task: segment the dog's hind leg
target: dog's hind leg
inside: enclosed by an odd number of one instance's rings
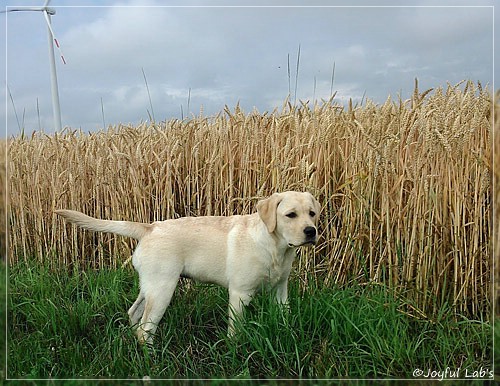
[[[144,299],[137,307],[136,314],[138,309],[144,308],[140,324],[137,329],[138,338],[140,343],[144,343],[151,344],[154,335],[158,325],[166,309],[170,303],[172,296],[177,284],[178,279],[174,279],[150,289],[144,293]]]
[[[132,305],[128,311],[131,326],[133,326],[137,324],[140,320],[144,312],[145,306],[145,297],[143,293],[141,291],[133,305]]]

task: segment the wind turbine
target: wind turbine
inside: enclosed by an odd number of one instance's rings
[[[58,132],[60,132],[62,128],[60,106],[55,59],[54,52],[54,43],[59,51],[63,64],[67,64],[60,48],[59,43],[56,38],[51,25],[51,17],[56,13],[55,9],[48,7],[50,0],[46,0],[43,7],[33,7],[11,8],[2,13],[27,11],[42,12],[46,21],[48,29],[48,38],[49,58],[51,78],[51,87],[52,101],[54,125],[54,129]]]

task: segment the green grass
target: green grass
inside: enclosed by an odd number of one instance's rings
[[[490,323],[456,318],[445,308],[435,320],[418,320],[401,312],[406,301],[395,297],[385,288],[378,286],[342,288],[323,288],[318,285],[301,292],[296,282],[290,282],[290,314],[276,306],[267,291],[256,297],[246,311],[244,320],[238,325],[239,335],[233,340],[226,339],[227,313],[227,290],[214,286],[196,285],[189,289],[185,282],[180,285],[158,329],[154,349],[150,352],[136,343],[135,336],[129,326],[126,312],[138,293],[138,278],[130,269],[67,273],[33,265],[29,267],[19,265],[9,269],[8,326],[8,358],[7,377],[13,378],[141,378],[146,375],[155,378],[411,378],[415,368],[443,370],[447,367],[476,370],[492,367],[492,329]]]

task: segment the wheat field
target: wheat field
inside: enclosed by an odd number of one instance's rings
[[[10,138],[8,148],[9,264],[35,260],[50,266],[83,269],[120,266],[128,260],[134,241],[113,235],[83,231],[66,224],[53,214],[54,209],[63,208],[78,210],[99,218],[147,222],[184,216],[244,214],[253,212],[258,199],[283,190],[308,190],[322,203],[319,244],[313,249],[301,250],[296,267],[296,275],[304,289],[312,279],[328,285],[379,283],[387,285],[413,300],[406,313],[424,318],[434,313],[445,303],[451,304],[457,312],[470,315],[489,315],[492,301],[492,162],[491,145],[493,101],[491,93],[479,84],[464,82],[421,92],[417,84],[410,100],[388,100],[383,104],[367,103],[343,107],[332,100],[295,107],[286,102],[282,108],[269,113],[249,112],[227,108],[215,117],[194,116],[190,119],[132,126],[122,125],[91,133],[68,129],[56,134],[35,133],[30,137]]]

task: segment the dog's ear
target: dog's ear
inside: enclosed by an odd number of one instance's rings
[[[282,195],[278,193],[274,193],[271,197],[259,201],[256,206],[258,214],[268,229],[269,233],[273,233],[276,227],[277,219],[277,213],[276,215],[277,208],[282,199]]]
[[[313,204],[314,209],[316,213],[316,224],[319,220],[319,217],[321,209],[321,205],[315,198],[312,194],[310,194]]]

